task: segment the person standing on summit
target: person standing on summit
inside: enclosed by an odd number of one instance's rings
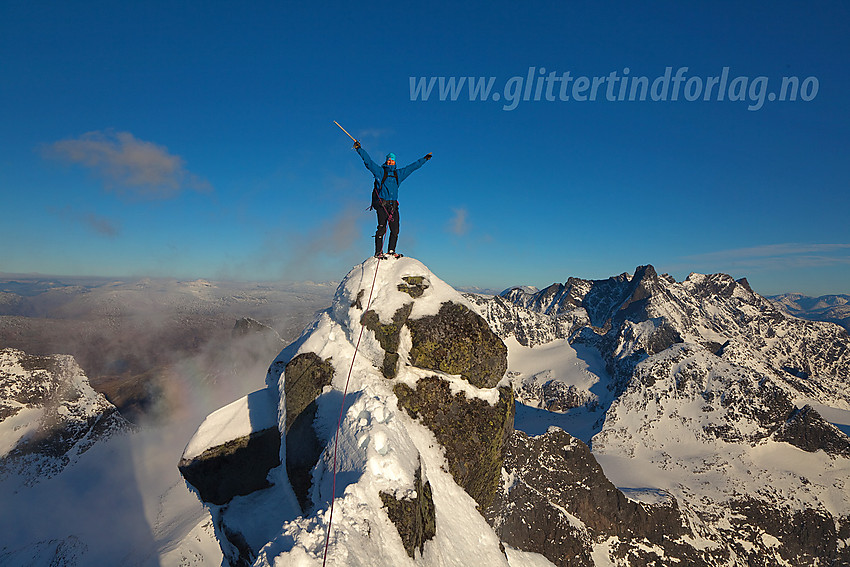
[[[431,153],[402,168],[396,168],[396,157],[394,153],[387,154],[384,165],[378,165],[361,146],[360,142],[355,140],[354,147],[362,159],[365,165],[375,178],[372,195],[372,207],[377,211],[377,230],[375,236],[375,257],[383,258],[383,239],[388,223],[390,228],[390,234],[388,244],[388,254],[399,257],[396,250],[399,228],[398,190],[400,183],[432,157]]]

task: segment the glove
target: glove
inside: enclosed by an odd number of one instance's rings
[[[424,156],[426,160],[430,160],[432,157],[432,153],[429,152],[429,153]]]
[[[360,142],[356,140],[355,139],[354,146],[353,144],[354,149],[359,149],[361,146]]]

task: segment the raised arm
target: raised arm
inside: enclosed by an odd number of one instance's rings
[[[429,153],[427,155],[412,163],[398,170],[399,183],[402,181],[413,172],[422,166],[427,161],[431,159],[432,155],[433,154]]]
[[[365,150],[359,143],[355,143],[355,149],[362,159],[365,165],[373,175],[377,178],[383,177],[383,171],[381,166],[374,162]]]

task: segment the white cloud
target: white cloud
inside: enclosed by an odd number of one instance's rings
[[[107,130],[89,132],[77,138],[61,140],[46,146],[44,154],[49,157],[84,166],[103,179],[106,189],[148,199],[163,199],[175,197],[181,190],[188,189],[199,191],[211,190],[211,184],[185,169],[184,158],[170,153],[166,147],[138,139],[132,133]]]

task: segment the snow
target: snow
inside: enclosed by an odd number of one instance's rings
[[[618,546],[620,542],[619,538],[616,536],[612,536],[601,542],[595,542],[593,545],[593,550],[591,554],[595,567],[615,567],[615,563],[612,562],[610,558],[613,556],[613,552]]]
[[[200,455],[206,450],[249,435],[253,433],[277,426],[277,406],[276,401],[267,389],[260,389],[210,414],[202,423],[187,445],[182,458],[190,459]]]
[[[594,348],[582,345],[570,345],[567,340],[555,340],[543,345],[528,347],[522,345],[512,336],[504,340],[508,350],[508,371],[518,399],[515,428],[531,435],[541,435],[551,426],[557,426],[588,444],[599,429],[606,410],[612,400],[608,387],[611,381],[600,355]],[[563,412],[553,412],[540,408],[542,399],[522,399],[522,386],[531,384],[539,386],[550,380],[555,380],[574,387],[596,403],[591,406],[572,408]]]
[[[20,406],[16,414],[0,422],[0,458],[8,454],[24,437],[37,431],[44,415],[44,409],[36,407],[31,408],[23,406],[19,404],[14,404]]]
[[[529,348],[522,345],[512,336],[504,341],[508,349],[509,371],[517,372],[519,381],[532,381],[538,383],[554,378],[566,384],[588,391],[600,381],[604,382],[609,379],[599,353],[591,348],[580,345],[570,345],[566,339],[555,340],[546,344]]]
[[[782,503],[792,510],[801,510],[816,503],[837,517],[845,515],[850,508],[850,494],[846,482],[850,475],[850,459],[831,456],[822,451],[809,453],[791,445],[763,438],[755,442],[747,442],[749,438],[758,438],[759,425],[754,419],[743,414],[727,416],[728,408],[718,402],[710,411],[701,394],[711,390],[734,394],[739,384],[758,383],[761,375],[738,368],[692,345],[679,344],[640,363],[638,370],[655,365],[669,365],[668,377],[664,378],[657,372],[653,374],[657,380],[650,388],[636,379],[611,407],[602,430],[593,440],[594,455],[611,481],[622,487],[654,487],[669,492],[680,502],[689,502],[720,515],[723,503],[747,495]],[[728,426],[741,440],[728,442],[705,431],[711,426]],[[706,376],[706,384],[700,383],[700,376]]]
[[[542,555],[535,553],[521,551],[504,544],[506,554],[508,559],[508,563],[510,567],[554,567],[554,564],[547,559]]]

